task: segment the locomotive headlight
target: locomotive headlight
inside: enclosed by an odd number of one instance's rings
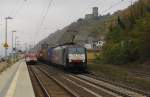
[[[85,62],[85,60],[82,60],[82,62]]]
[[[73,60],[69,59],[69,63],[70,62]]]

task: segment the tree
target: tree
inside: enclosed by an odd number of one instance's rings
[[[125,25],[124,24],[120,17],[121,16],[118,16],[117,21],[118,21],[118,25],[122,28],[125,29]]]

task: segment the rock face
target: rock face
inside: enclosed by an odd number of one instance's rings
[[[40,48],[40,45],[44,43],[50,44],[48,45],[51,47],[53,47],[54,46],[63,44],[73,42],[79,44],[83,44],[87,43],[91,41],[97,40],[104,36],[107,31],[108,31],[108,27],[106,26],[108,26],[105,22],[109,20],[111,18],[112,20],[112,15],[107,15],[103,16],[99,16],[98,18],[94,19],[88,19],[90,20],[83,19],[79,19],[75,22],[72,23],[61,30],[57,30],[57,31],[51,34],[46,38],[38,43],[35,47],[36,48]]]

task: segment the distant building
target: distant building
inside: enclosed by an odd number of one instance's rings
[[[85,17],[86,20],[93,19],[97,18],[98,16],[98,7],[93,7],[93,9],[92,14],[86,14]]]
[[[95,49],[102,48],[105,42],[105,41],[100,40],[98,41],[94,41],[93,44],[93,48]]]
[[[92,45],[90,43],[86,43],[85,45],[84,43],[84,47],[87,49],[92,49]]]
[[[91,38],[87,39],[90,40],[88,42],[84,44],[84,47],[88,49],[102,49],[103,45],[104,47],[105,42],[104,37],[99,37],[101,38],[96,40]]]
[[[84,47],[88,49],[102,49],[102,48],[104,45],[105,41],[100,40],[98,41],[92,41],[94,42],[84,44]]]
[[[85,20],[86,18],[88,20],[93,18],[93,14],[86,14],[85,16]]]
[[[93,15],[94,17],[98,17],[98,7],[93,7]]]

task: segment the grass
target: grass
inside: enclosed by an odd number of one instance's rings
[[[8,60],[5,62],[1,62],[0,65],[0,73],[1,73],[7,69],[8,68],[12,66],[15,62],[10,61],[12,60]]]
[[[128,76],[128,72],[124,71],[125,70],[120,70],[120,68],[115,68],[111,65],[104,64],[106,65],[98,64],[88,64],[88,68],[93,71],[101,73],[108,77],[109,77],[109,76],[113,78],[111,78],[112,80],[119,79],[123,79],[124,81],[124,77],[127,77]]]
[[[136,87],[140,89],[147,90],[145,91],[150,91],[150,80],[146,80],[141,78],[136,77],[129,73],[126,68],[121,68],[118,66],[106,64],[102,64],[93,63],[89,64],[88,65],[89,70],[96,72],[96,73],[102,77],[103,77],[112,81],[121,83],[125,84],[124,83],[134,87]]]
[[[4,62],[0,64],[0,73],[1,73],[7,69],[10,65],[5,62]]]

